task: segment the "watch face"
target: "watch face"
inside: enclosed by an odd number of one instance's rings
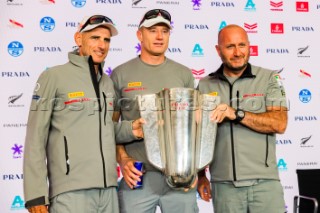
[[[238,112],[237,110],[237,115],[241,118],[245,117],[244,116],[244,111],[240,110]]]

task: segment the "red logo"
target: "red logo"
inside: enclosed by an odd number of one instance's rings
[[[14,20],[10,19],[9,18],[9,22],[13,25],[17,27],[19,27],[23,28],[23,25],[20,23]]]
[[[205,73],[205,69],[198,70],[192,69],[192,73],[195,75],[201,75]]]
[[[308,2],[302,2],[298,1],[300,2],[296,2],[296,11],[299,12],[309,12],[309,6]]]
[[[258,46],[250,46],[250,56],[258,56]]]
[[[246,23],[244,23],[244,27],[250,30],[257,28],[257,23],[251,25]]]
[[[283,9],[281,8],[279,8],[283,6],[283,2],[282,1],[277,3],[272,1],[270,1],[270,6],[272,7],[271,10],[274,11],[283,11]]]
[[[196,80],[197,79],[201,79],[202,78],[201,75],[203,75],[205,73],[205,69],[198,70],[192,69],[192,72]]]
[[[301,69],[300,68],[300,72],[302,76],[309,77],[311,78],[311,74],[310,74],[307,72]]]
[[[257,23],[252,24],[244,23],[244,28],[246,28],[246,32],[249,33],[257,33],[257,30],[254,30],[258,27]]]
[[[283,23],[271,23],[271,33],[274,34],[283,34],[284,32],[284,28]]]

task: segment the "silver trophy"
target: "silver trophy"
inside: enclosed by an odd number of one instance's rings
[[[209,120],[209,115],[214,108],[220,103],[219,97],[206,94],[201,95],[198,90],[187,88],[174,88],[163,90],[156,94],[138,95],[137,98],[141,117],[147,121],[143,126],[145,145],[148,159],[152,165],[165,173],[168,185],[173,188],[186,188],[190,187],[197,175],[197,172],[205,167],[212,161],[217,128],[217,124]]]

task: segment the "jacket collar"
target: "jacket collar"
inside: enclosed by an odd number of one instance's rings
[[[224,66],[222,63],[221,66],[216,71],[209,74],[210,77],[218,78],[223,80],[227,80],[223,73],[223,70]],[[239,78],[255,78],[255,75],[252,74],[252,68],[250,63],[249,62],[246,68],[242,74]]]

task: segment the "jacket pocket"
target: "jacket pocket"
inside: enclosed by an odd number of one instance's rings
[[[66,136],[64,136],[64,141],[65,151],[65,155],[66,169],[66,175],[68,175],[70,170],[70,166],[68,152],[68,144]]]

